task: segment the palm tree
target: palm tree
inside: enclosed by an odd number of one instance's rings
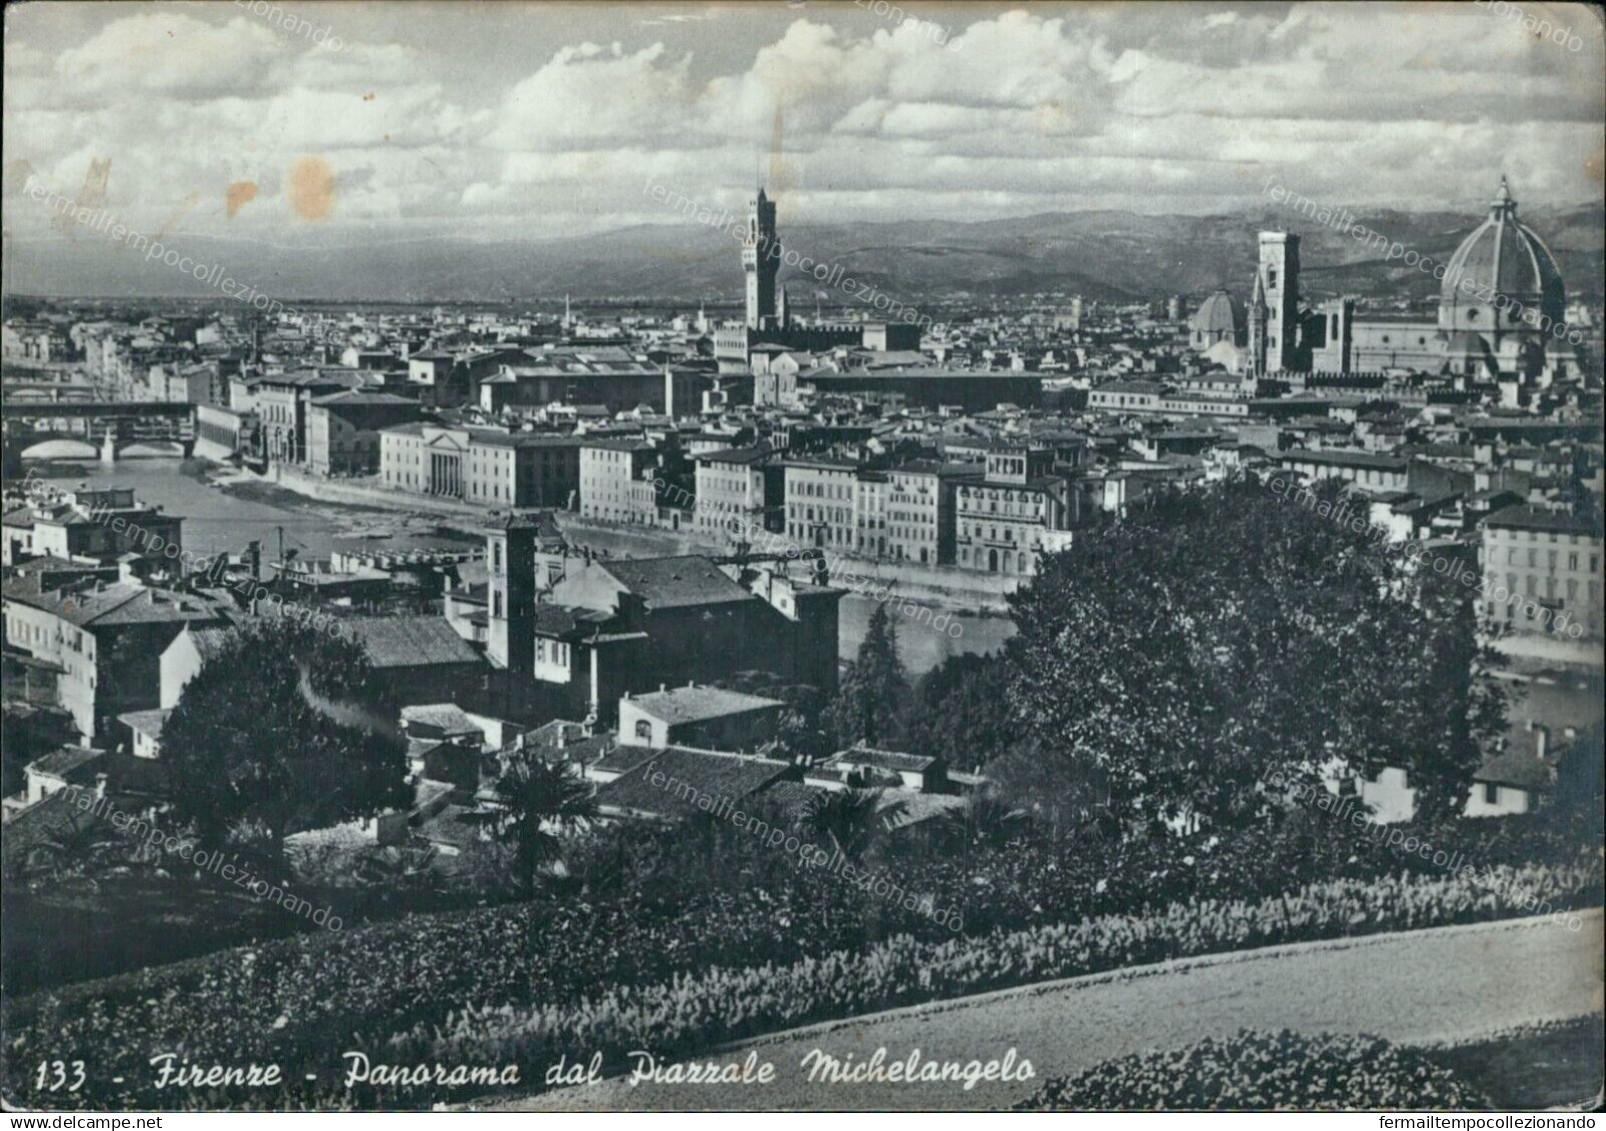
[[[497,823],[499,833],[512,836],[517,873],[532,894],[535,890],[541,866],[562,856],[562,835],[587,827],[596,818],[597,808],[589,787],[561,763],[550,763],[535,757],[515,755],[509,759],[495,785],[495,793],[505,808]]]
[[[132,856],[127,841],[117,836],[98,819],[75,812],[69,804],[66,819],[47,832],[38,843],[30,846],[15,858],[16,871],[11,879],[33,889],[74,881],[80,881],[92,890],[99,890],[99,880],[116,868],[130,863]]]
[[[1026,811],[1011,804],[991,792],[971,794],[964,805],[947,812],[943,819],[948,832],[964,846],[967,852],[972,845],[995,847],[1005,844],[1026,832],[1030,819]]]
[[[822,792],[810,802],[801,819],[805,827],[829,839],[845,857],[860,858],[907,810],[906,803],[899,801],[883,804],[883,791],[879,789],[859,790]]]

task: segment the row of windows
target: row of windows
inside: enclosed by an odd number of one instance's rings
[[[1554,531],[1547,532],[1542,540],[1540,533],[1532,530],[1522,531],[1510,530],[1492,526],[1487,532],[1493,541],[1501,541],[1507,539],[1514,541],[1539,542],[1543,540],[1553,544],[1562,540],[1562,536]],[[1571,545],[1578,545],[1585,541],[1586,537],[1576,533],[1565,534],[1565,543]]]
[[[846,484],[829,482],[823,483],[809,480],[801,481],[788,480],[788,490],[802,497],[839,499],[846,500],[852,498],[852,483]]]
[[[1574,572],[1579,569],[1580,555],[1576,553],[1568,553],[1566,569]],[[1558,568],[1559,556],[1557,551],[1552,550],[1547,553],[1547,568],[1553,572]],[[1532,568],[1539,568],[1537,549],[1531,548],[1527,552],[1527,567]],[[1519,565],[1519,550],[1513,547],[1508,549],[1506,565]],[[1589,558],[1589,573],[1596,573],[1599,568],[1599,556],[1591,554]]]
[[[570,647],[567,643],[536,638],[536,658],[538,662],[548,662],[566,667],[569,663],[570,655]]]
[[[993,541],[1001,541],[1012,544],[1017,541],[1017,530],[1007,525],[1003,527],[991,526],[984,528],[979,524],[973,526],[961,523],[959,529],[959,537],[964,538],[983,538]],[[1036,538],[1030,535],[1027,529],[1022,529],[1018,540],[1024,544],[1035,545]],[[1002,538],[998,532],[1002,529]]]

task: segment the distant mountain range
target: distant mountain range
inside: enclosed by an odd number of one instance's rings
[[[1097,300],[1153,298],[1179,293],[1197,300],[1220,286],[1246,297],[1253,270],[1258,230],[1281,227],[1302,235],[1303,290],[1314,296],[1351,293],[1370,298],[1425,297],[1437,289],[1431,275],[1383,257],[1377,249],[1295,212],[1272,208],[1223,216],[1154,216],[1114,211],[1063,213],[966,223],[931,221],[780,225],[785,244],[909,304],[1075,293]],[[229,276],[283,302],[314,299],[371,301],[524,303],[559,298],[697,302],[740,301],[742,282],[736,242],[722,230],[688,221],[549,240],[484,242],[449,237],[291,248],[238,239],[172,236],[163,241],[205,264],[223,264]],[[218,291],[89,230],[78,230],[70,238],[5,240],[5,287],[10,294],[124,297],[203,297]],[[1571,297],[1601,296],[1606,208],[1596,206],[1522,213],[1557,257]],[[1442,263],[1482,217],[1465,213],[1357,212],[1352,221]],[[795,309],[812,309],[820,283],[784,270]],[[841,293],[824,292],[825,304],[852,305]]]

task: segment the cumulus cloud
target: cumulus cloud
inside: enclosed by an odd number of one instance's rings
[[[1595,188],[1586,163],[1600,151],[1601,34],[1583,7],[1534,5],[1577,26],[1583,51],[1550,44],[1483,10],[1396,5],[1120,5],[1054,10],[934,6],[932,19],[954,18],[942,37],[915,23],[893,25],[850,6],[780,13],[767,25],[724,18],[726,9],[652,9],[565,36],[561,24],[504,67],[466,67],[439,47],[456,35],[478,55],[520,22],[475,24],[478,7],[436,13],[432,32],[367,36],[353,7],[341,25],[339,51],[230,11],[111,8],[97,31],[55,42],[36,34],[44,5],[21,8],[6,49],[8,161],[59,192],[72,193],[95,158],[113,160],[107,198],[121,208],[162,218],[198,193],[184,224],[237,232],[294,224],[282,183],[295,161],[316,154],[333,169],[340,201],[324,228],[379,221],[446,233],[506,230],[545,235],[583,225],[673,220],[642,205],[646,177],[677,183],[714,207],[740,207],[758,169],[780,193],[789,219],[978,218],[1080,208],[1212,209],[1235,200],[1254,205],[1266,175],[1339,202],[1446,207],[1446,186],[1480,185],[1507,169],[1529,200],[1581,201]],[[223,193],[241,179],[260,187],[252,206],[229,218]]]

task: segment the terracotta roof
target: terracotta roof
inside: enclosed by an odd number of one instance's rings
[[[46,754],[28,764],[27,769],[32,772],[67,780],[69,775],[104,757],[105,751],[99,749],[68,745]]]
[[[480,664],[481,657],[455,632],[443,617],[424,615],[399,615],[384,617],[363,617],[346,619],[341,623],[356,635],[373,666],[378,669],[454,664]]]
[[[651,608],[659,609],[758,600],[754,595],[727,576],[709,559],[701,555],[627,560],[608,560],[601,567],[630,592],[643,598]]]
[[[651,717],[673,724],[699,721],[773,707],[778,708],[786,705],[780,701],[708,686],[690,686],[635,696],[629,702]]]
[[[651,758],[614,781],[599,788],[596,803],[612,809],[673,819],[685,819],[711,810],[724,802],[728,806],[797,771],[792,764],[775,760],[671,747],[647,753]]]

